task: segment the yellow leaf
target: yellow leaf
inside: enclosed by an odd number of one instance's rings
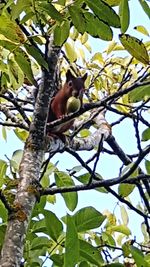
[[[137,26],[135,26],[134,29],[143,34],[147,36],[149,36],[149,33],[145,27],[141,25]]]
[[[73,43],[71,46],[71,44],[67,42],[67,44],[66,42],[64,46],[66,53],[67,57],[72,64],[75,60],[76,62],[77,56]]]

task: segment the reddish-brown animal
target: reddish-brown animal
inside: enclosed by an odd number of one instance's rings
[[[85,88],[84,83],[87,77],[87,74],[86,74],[82,77],[77,77],[79,78],[74,77],[70,71],[69,69],[66,74],[66,81],[64,85],[56,94],[52,100],[50,104],[50,106],[47,123],[49,123],[63,117],[67,114],[67,102],[69,98],[73,96],[80,99],[82,106],[82,102],[84,90]],[[47,130],[48,134],[52,133],[61,134],[66,131],[70,129],[73,124],[74,119],[70,121],[57,126],[50,129],[49,129],[47,125]]]

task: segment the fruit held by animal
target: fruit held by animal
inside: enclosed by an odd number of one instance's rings
[[[80,99],[73,96],[72,96],[68,99],[67,104],[67,114],[76,112],[80,109],[81,105],[81,103]]]

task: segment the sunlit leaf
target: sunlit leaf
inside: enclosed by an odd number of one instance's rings
[[[84,44],[88,41],[88,35],[85,31],[84,33],[81,37],[81,43]]]
[[[24,142],[27,138],[28,136],[28,132],[23,129],[16,128],[14,131],[14,132],[19,139]]]
[[[75,47],[69,43],[67,43],[69,42],[65,43],[64,47],[66,52],[67,57],[71,63],[72,63],[77,60],[77,55],[75,49]]]
[[[131,36],[127,34],[120,34],[119,37],[122,44],[129,53],[134,57],[141,62],[145,64],[149,64],[149,58],[148,53],[145,46],[142,41],[141,41],[135,37]]]
[[[7,134],[5,126],[3,126],[2,129],[2,136],[5,141],[7,141]]]
[[[84,129],[80,131],[80,136],[83,138],[90,136],[90,131],[88,129]]]
[[[140,25],[136,26],[135,25],[134,29],[143,34],[147,36],[149,36],[149,32],[148,31],[144,26]]]
[[[121,212],[121,217],[124,224],[125,225],[127,225],[129,221],[129,218],[126,210],[124,206],[122,204],[120,208]]]
[[[120,225],[110,226],[106,229],[109,231],[114,232],[118,232],[124,234],[124,235],[129,236],[131,233],[130,229],[125,225],[121,225],[120,223]]]
[[[10,18],[4,15],[1,15],[0,18],[0,26],[1,24],[0,30],[0,34],[3,34],[5,37],[13,42],[22,43],[25,41],[25,37],[19,26],[12,20],[10,20]]]

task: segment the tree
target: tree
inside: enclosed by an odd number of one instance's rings
[[[8,1],[2,0],[0,6],[0,39],[1,59],[0,63],[1,77],[1,86],[0,101],[1,119],[0,123],[3,138],[7,140],[7,133],[10,128],[25,145],[23,151],[19,150],[14,151],[12,158],[0,159],[1,174],[0,205],[1,209],[0,238],[1,253],[0,266],[48,266],[47,259],[51,260],[53,266],[94,266],[149,266],[150,261],[149,238],[150,233],[149,220],[150,207],[149,203],[150,193],[150,162],[146,157],[150,151],[150,124],[147,119],[150,98],[149,43],[125,33],[130,25],[130,8],[127,0],[113,1],[87,0],[67,1],[63,0],[51,1],[40,1],[28,0]],[[52,127],[76,117],[74,129],[64,142],[57,136],[46,136],[46,123],[50,99],[54,96],[68,67],[76,76],[88,73],[83,107],[75,113],[67,115],[63,118],[51,123],[48,127]],[[121,212],[121,220],[113,213],[109,211],[99,211],[93,206],[88,206],[74,211],[78,203],[78,192],[92,189],[99,193],[100,202],[104,194],[112,195],[117,199]],[[127,154],[113,134],[115,128],[118,124],[122,127],[125,120],[130,120],[137,148],[132,154]],[[106,153],[110,166],[115,159],[119,162],[118,177],[106,179],[97,171],[97,164]],[[59,152],[63,153],[67,152],[78,161],[78,165],[64,172],[52,162],[52,158]],[[55,204],[55,194],[61,194],[69,213],[58,219],[55,213],[50,210],[50,205],[44,206],[49,203]],[[108,46],[103,53],[97,52],[87,61],[85,53],[91,52],[90,41],[91,37],[95,38],[95,42],[100,39],[108,42]],[[143,234],[142,241],[132,236],[128,223],[131,209],[136,219],[137,215],[142,218],[142,225],[136,225],[137,231]],[[150,10],[148,1],[139,0],[136,8],[143,8],[146,16],[150,17]],[[91,156],[86,162],[82,156],[81,150],[87,151],[91,150]],[[142,25],[137,25],[136,30],[143,34],[148,35],[147,29]],[[106,121],[107,114],[115,114],[115,120],[111,125]],[[116,28],[120,30],[119,40],[112,40]],[[137,196],[139,206],[135,205],[132,195]]]

